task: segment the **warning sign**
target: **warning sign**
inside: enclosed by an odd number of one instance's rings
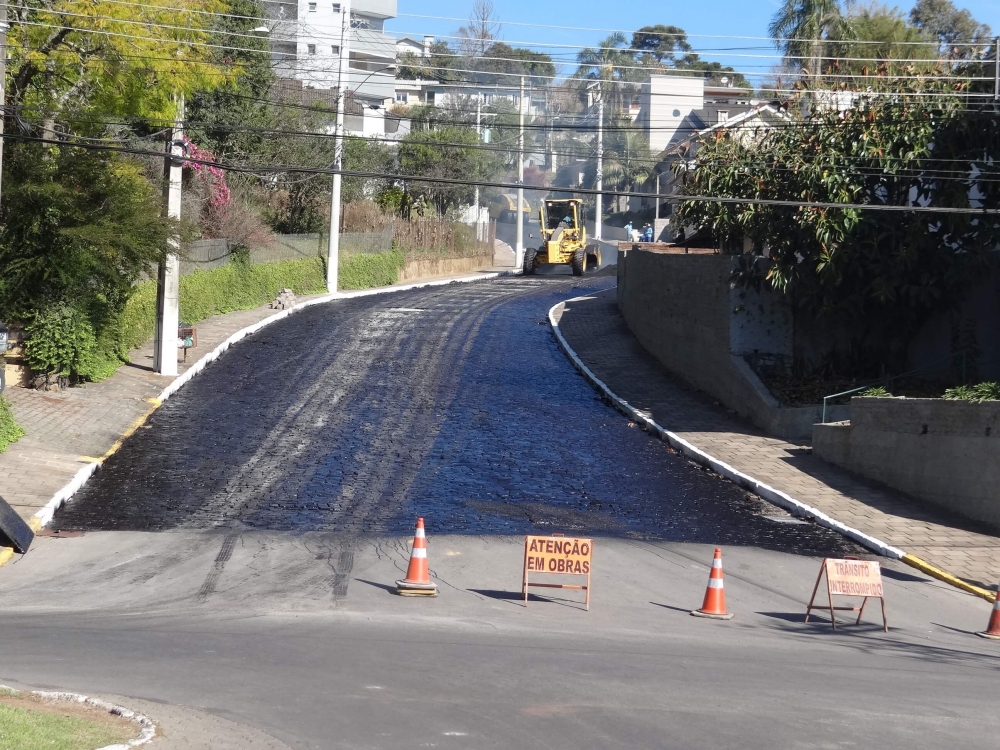
[[[883,590],[879,563],[874,561],[825,559],[825,568],[831,594],[871,597],[883,597]]]
[[[592,542],[588,539],[576,539],[527,536],[526,541],[526,570],[539,572],[589,575],[592,553]]]
[[[808,622],[811,610],[825,610],[830,612],[832,627],[836,629],[835,611],[859,611],[857,623],[861,621],[865,606],[869,598],[880,598],[883,620],[883,629],[887,631],[887,623],[883,587],[879,562],[873,561],[864,561],[856,559],[832,559],[828,558],[823,561],[806,613],[805,622]],[[865,597],[860,607],[834,606],[833,595]],[[815,598],[824,574],[826,575],[828,592],[828,606],[816,605]]]
[[[560,536],[529,536],[525,540],[524,566],[522,581],[522,594],[526,605],[528,587],[561,588],[582,590],[586,592],[585,608],[589,609],[590,578],[592,565],[593,543],[592,539],[567,538]],[[579,575],[588,577],[586,585],[579,585],[533,582],[528,579],[531,574]]]

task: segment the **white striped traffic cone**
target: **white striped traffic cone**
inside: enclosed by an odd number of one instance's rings
[[[986,631],[977,633],[981,637],[989,639],[1000,640],[1000,586],[998,586],[997,596]]]
[[[416,526],[413,544],[406,577],[405,579],[396,581],[397,593],[404,596],[437,596],[437,586],[430,580],[424,524],[424,518],[418,518]]]
[[[725,620],[732,619],[734,615],[726,611],[723,573],[721,555],[721,549],[716,548],[714,553],[713,562],[702,608],[691,612],[694,616]]]

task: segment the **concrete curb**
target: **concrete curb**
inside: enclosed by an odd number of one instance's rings
[[[692,460],[772,503],[789,511],[797,516],[808,518],[853,540],[878,554],[901,561],[949,584],[992,602],[996,601],[996,595],[984,589],[974,586],[907,553],[861,531],[840,522],[815,508],[740,471],[694,446],[682,438],[664,428],[622,399],[591,371],[571,347],[561,332],[555,314],[578,297],[553,305],[548,314],[550,325],[561,347],[578,371],[620,411]]]
[[[96,750],[128,750],[128,748],[142,746],[152,741],[156,735],[156,725],[147,717],[122,706],[76,693],[56,691],[21,691],[0,684],[0,688],[8,689],[15,694],[26,692],[39,697],[87,704],[94,707],[122,717],[138,724],[141,728],[139,737],[124,744],[117,744],[103,747]]]
[[[90,459],[91,463],[81,468],[68,483],[53,495],[49,502],[35,513],[28,523],[36,532],[51,522],[54,513],[78,491],[102,465],[104,461],[116,452],[127,438],[146,422],[151,415],[168,399],[236,343],[264,328],[308,307],[347,299],[393,293],[428,287],[442,286],[454,283],[471,283],[518,275],[522,272],[518,269],[507,271],[498,271],[438,279],[397,286],[330,294],[300,303],[235,332],[168,385],[160,394],[158,398],[149,400],[150,408],[140,417],[131,424],[104,456]],[[0,568],[14,556],[14,549],[4,546],[0,551]]]

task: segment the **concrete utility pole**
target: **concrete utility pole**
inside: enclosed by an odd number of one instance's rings
[[[521,75],[520,82],[518,155],[518,182],[516,216],[516,229],[515,268],[520,268],[523,262],[524,252],[524,232],[523,213],[524,191],[523,185],[524,177],[524,148],[525,144],[524,133],[525,107],[525,78]]]
[[[994,94],[993,98],[995,102],[1000,100],[1000,37],[996,37],[994,41]]]
[[[481,96],[477,94],[476,130],[478,142],[482,142],[481,113],[481,107],[482,101]],[[479,233],[479,210],[480,188],[478,182],[475,187],[474,204],[476,227],[477,225],[477,238]]]
[[[177,348],[179,316],[179,238],[175,236],[168,240],[172,250],[158,267],[157,314],[154,341],[154,370],[160,375],[177,376]],[[183,96],[178,96],[175,123],[168,135],[168,141],[166,145],[164,198],[167,217],[177,219],[181,218],[182,172],[184,149],[183,139],[184,103]]]
[[[345,109],[347,100],[346,94],[349,71],[349,53],[351,0],[344,0],[341,5],[342,25],[339,55],[338,89],[335,134],[335,153],[334,168],[336,172],[333,176],[332,185],[327,272],[327,287],[329,293],[336,293],[338,288],[339,260],[339,239],[341,208],[341,194],[342,176],[339,172],[343,167]]]
[[[596,198],[595,225],[594,238],[598,240],[602,240],[603,180],[603,128],[604,106],[603,97],[599,92],[598,107],[597,155],[596,186],[597,193]]]
[[[7,22],[7,2],[5,1],[0,4],[0,191],[2,191],[3,140],[5,107],[5,86],[6,64],[7,40],[8,23]]]

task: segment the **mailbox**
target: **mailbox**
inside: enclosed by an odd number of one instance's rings
[[[186,362],[187,350],[197,346],[197,330],[194,326],[184,323],[180,323],[178,329],[178,347],[184,349],[184,360]]]

